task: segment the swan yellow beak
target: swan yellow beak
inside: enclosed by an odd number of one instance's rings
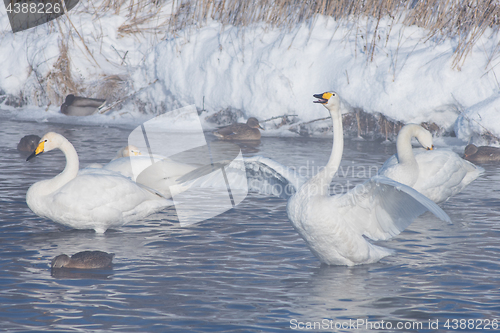
[[[328,92],[326,92],[322,94],[315,94],[312,96],[318,99],[317,101],[313,101],[313,103],[316,103],[327,104],[329,99],[332,97],[332,93]]]
[[[44,145],[45,141],[41,141],[35,150],[26,160],[27,161],[40,154],[44,152]]]
[[[434,145],[433,145],[430,147],[425,148],[428,150],[434,150]]]

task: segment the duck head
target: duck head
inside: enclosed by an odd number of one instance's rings
[[[265,129],[260,125],[260,124],[258,120],[254,117],[250,117],[247,121],[247,125],[252,128],[259,128],[263,130]]]

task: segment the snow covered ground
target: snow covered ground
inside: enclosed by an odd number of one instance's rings
[[[144,32],[139,34],[122,33],[128,19],[125,15],[93,10],[101,1],[82,2],[68,14],[71,22],[66,18],[31,29],[12,34],[4,7],[0,8],[0,62],[0,88],[3,94],[22,96],[26,105],[20,110],[2,105],[7,116],[33,120],[116,125],[137,124],[157,114],[192,104],[209,111],[201,115],[202,119],[226,108],[241,111],[240,122],[252,116],[262,120],[284,115],[297,115],[295,121],[304,122],[327,116],[326,110],[312,103],[312,94],[333,90],[340,94],[345,113],[358,108],[370,113],[381,113],[391,120],[409,123],[432,122],[449,131],[454,130],[460,140],[484,144],[487,136],[500,138],[500,56],[494,53],[500,42],[498,30],[489,29],[481,36],[464,61],[453,67],[453,52],[458,46],[458,39],[429,39],[425,29],[393,23],[389,18],[380,21],[373,45],[374,22],[367,20],[340,26],[332,17],[318,16],[314,24],[306,23],[296,26],[290,31],[259,25],[242,28],[222,25],[213,20],[199,27],[188,27],[174,35]],[[73,79],[88,97],[102,97],[103,76],[117,75],[124,80],[122,93],[133,96],[107,114],[81,118],[67,117],[59,113],[60,103],[47,104],[65,95],[60,81],[54,73],[54,65],[61,60],[61,40],[67,45]],[[287,126],[277,128],[278,120],[267,122],[265,135],[293,135]],[[173,5],[169,2],[162,5],[162,16],[167,18]],[[151,28],[160,22],[149,22]],[[203,126],[215,126],[204,121]],[[69,27],[73,24],[79,34]]]

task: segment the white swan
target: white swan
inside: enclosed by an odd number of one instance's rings
[[[376,176],[343,195],[329,196],[328,191],[331,182],[340,165],[343,148],[343,137],[341,117],[339,109],[340,100],[335,92],[328,92],[321,95],[313,95],[330,111],[334,127],[334,146],[328,162],[324,169],[308,180],[303,177],[294,170],[265,157],[257,156],[244,159],[248,189],[269,195],[274,195],[288,199],[287,212],[292,225],[305,241],[315,256],[323,263],[333,265],[353,265],[373,263],[392,253],[392,251],[369,243],[365,237],[375,240],[387,240],[403,231],[416,217],[428,210],[444,221],[451,222],[447,214],[433,202],[412,188],[382,176]],[[210,172],[214,166],[219,167],[227,165],[228,161],[221,161],[221,165],[215,163],[209,167],[200,168],[184,176],[181,180],[195,179]]]
[[[140,150],[136,147],[132,145],[129,145],[119,149],[114,157],[110,162],[111,162],[124,157],[137,156],[141,155],[141,154]],[[84,168],[103,168],[104,166],[103,164],[99,163],[90,163]],[[34,149],[30,150],[33,151]]]
[[[396,146],[398,152],[387,160],[379,171],[379,174],[397,181],[404,184],[412,187],[435,202],[439,203],[460,192],[470,183],[483,173],[484,169],[473,164],[463,159],[451,150],[441,149],[437,150],[433,150],[432,139],[431,133],[418,125],[414,124],[408,124],[403,127],[398,134]],[[414,136],[425,149],[412,149],[411,140]]]
[[[128,145],[118,150],[115,156],[112,160],[112,161],[123,157],[137,156],[142,155],[141,151],[136,146],[132,145]]]
[[[365,236],[374,240],[386,240],[400,233],[419,215],[428,210],[441,219],[450,222],[449,217],[435,203],[411,188],[384,177],[376,176],[343,195],[329,196],[328,191],[331,182],[340,165],[343,149],[343,137],[341,115],[339,108],[340,100],[336,92],[327,92],[320,95],[313,95],[318,99],[317,103],[323,104],[329,111],[333,120],[334,146],[328,162],[324,169],[304,183],[288,201],[287,210],[288,216],[295,229],[305,241],[312,252],[322,263],[333,265],[352,265],[373,263],[390,254],[391,250],[374,245],[366,240]]]
[[[111,161],[104,165],[97,163],[90,163],[85,169],[89,168],[94,169],[103,169],[119,173],[142,185],[146,186],[159,192],[166,198],[171,198],[170,186],[178,184],[177,179],[190,172],[198,167],[188,164],[174,161],[163,156],[154,154],[150,156],[143,155],[141,151],[136,147],[130,144],[126,147],[119,149],[116,155]]]
[[[118,173],[102,169],[82,169],[79,173],[79,162],[77,153],[72,144],[60,134],[50,132],[42,137],[37,148],[27,160],[48,151],[58,148],[63,152],[66,158],[66,166],[60,174],[51,179],[40,181],[32,185],[27,192],[26,199],[28,206],[35,214],[76,229],[93,229],[98,233],[104,233],[107,229],[121,226],[131,221],[141,219],[166,207],[172,205],[171,201],[159,196],[151,191],[141,187],[130,179],[125,177]]]
[[[153,155],[153,157],[142,155],[123,157],[114,160],[103,166],[103,169],[118,172],[138,183],[154,189],[167,198],[171,198],[170,186],[177,184],[177,179],[182,176],[196,169],[196,166],[178,162],[172,160],[158,155]]]

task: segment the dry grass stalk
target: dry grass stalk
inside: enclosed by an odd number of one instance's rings
[[[172,33],[188,26],[194,26],[198,27],[209,18],[219,21],[224,25],[231,25],[244,27],[257,23],[265,23],[275,27],[290,29],[296,25],[306,21],[314,22],[315,15],[320,14],[334,17],[340,23],[356,22],[365,18],[373,18],[374,29],[367,28],[368,36],[361,36],[364,40],[368,61],[372,61],[379,41],[384,39],[379,34],[379,23],[385,17],[390,17],[394,23],[400,22],[408,26],[415,25],[428,30],[428,38],[437,38],[437,42],[449,38],[458,38],[458,45],[455,51],[453,66],[458,69],[479,39],[484,33],[488,27],[499,27],[500,3],[494,0],[430,0],[422,1],[376,0],[339,0],[335,1],[321,0],[302,1],[292,0],[259,0],[255,2],[240,0],[178,0],[175,13],[170,20],[169,28]],[[388,34],[384,40],[388,40]],[[358,32],[356,28],[356,39]]]

